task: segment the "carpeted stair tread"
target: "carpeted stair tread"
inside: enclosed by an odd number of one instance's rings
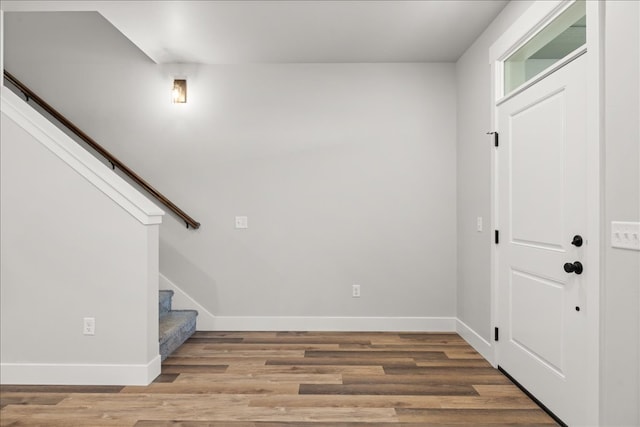
[[[159,333],[160,353],[163,361],[174,351],[181,345],[195,332],[196,324],[197,311],[193,310],[174,310],[160,314]]]
[[[169,312],[171,310],[172,296],[174,295],[174,291],[170,290],[159,290],[159,313],[161,317],[165,313]]]

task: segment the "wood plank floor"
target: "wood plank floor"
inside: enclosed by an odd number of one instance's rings
[[[0,426],[7,426],[230,427],[349,427],[366,426],[399,427],[472,425],[477,426],[521,426],[556,425],[554,421],[499,372],[494,369],[457,334],[396,333],[237,332],[198,332],[164,362],[161,375],[148,387],[78,386],[0,386]]]

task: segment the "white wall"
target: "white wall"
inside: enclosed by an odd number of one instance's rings
[[[491,158],[493,151],[493,137],[485,134],[494,130],[491,121],[491,70],[489,64],[489,48],[502,33],[531,5],[533,1],[517,1],[509,3],[502,12],[456,63],[457,91],[457,226],[458,233],[457,248],[458,263],[457,268],[458,275],[457,290],[457,317],[487,342],[492,341],[491,318],[491,276],[490,253],[493,237],[491,226]],[[476,232],[476,217],[483,217],[483,232]]]
[[[118,182],[110,184],[91,171],[96,165],[82,159],[83,152],[73,151],[75,144],[33,111],[14,95],[3,89],[1,125],[0,182],[1,285],[0,290],[1,317],[0,370],[2,383],[75,384],[147,384],[159,373],[157,288],[158,284],[158,224],[161,211],[148,202],[146,210],[155,212],[155,219],[145,216],[144,223],[137,216],[114,201],[118,198],[132,200],[140,195],[127,193]],[[82,335],[84,317],[96,318],[95,336]]]
[[[285,318],[278,328],[305,328],[304,316],[328,319],[315,324],[320,328],[340,328],[340,321],[350,317],[378,319],[391,328],[442,328],[430,318],[455,318],[456,280],[455,68],[453,64],[307,64],[212,66],[182,65],[156,66],[97,14],[6,14],[5,64],[8,69],[203,224],[199,231],[186,230],[184,224],[168,216],[161,230],[161,271],[213,314],[227,320],[224,326],[262,329],[268,320]],[[176,106],[169,104],[171,78],[175,75],[188,77],[188,105]],[[249,215],[249,230],[234,230],[234,215]],[[356,283],[362,286],[362,298],[351,298],[351,286]]]
[[[605,271],[602,285],[601,396],[601,419],[603,425],[612,426],[640,425],[640,344],[639,340],[640,292],[640,252],[610,248],[610,221],[640,221],[640,123],[640,34],[639,3],[626,1],[606,1],[605,6],[605,131],[604,158],[605,162],[604,211]]]

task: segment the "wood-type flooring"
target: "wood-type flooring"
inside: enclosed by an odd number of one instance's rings
[[[520,426],[555,425],[554,421],[505,377],[488,363],[457,334],[406,333],[254,332],[198,332],[163,363],[161,375],[149,386],[0,386],[0,426],[24,426],[213,427],[347,427],[370,426],[390,427],[445,426]]]

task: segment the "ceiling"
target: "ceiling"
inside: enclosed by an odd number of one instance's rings
[[[173,63],[178,62],[213,64],[265,63],[405,62],[455,62],[506,5],[507,0],[352,1],[348,0],[286,1],[103,1],[23,1],[3,0],[0,7],[5,11],[98,11],[152,59],[158,63]]]

